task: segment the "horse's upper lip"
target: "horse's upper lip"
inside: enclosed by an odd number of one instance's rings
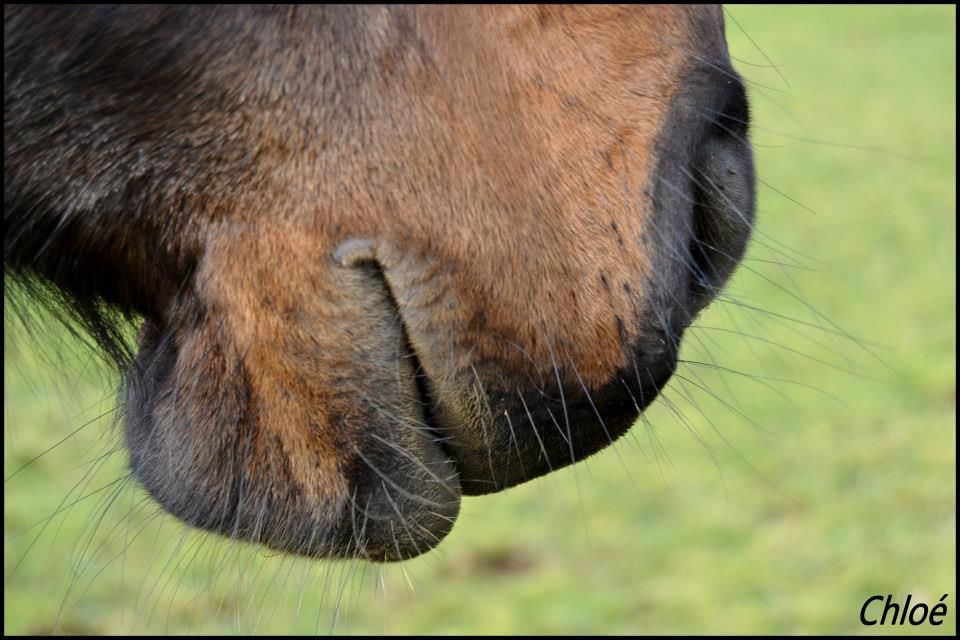
[[[501,368],[496,361],[452,358],[440,351],[458,343],[441,334],[432,321],[427,307],[416,300],[429,281],[421,277],[417,264],[393,268],[378,259],[379,248],[375,242],[352,240],[342,244],[336,254],[344,266],[365,268],[384,285],[385,299],[403,334],[403,358],[410,364],[415,388],[421,430],[448,460],[457,477],[457,488],[465,495],[494,493],[579,461],[605,447],[626,432],[672,374],[676,363],[675,345],[680,336],[664,335],[665,330],[649,328],[631,345],[624,345],[627,364],[620,371],[612,371],[606,383],[588,390],[578,373],[575,378],[573,361],[562,378],[557,370],[518,372]],[[648,320],[644,326],[659,327],[659,320]],[[558,362],[565,365],[569,356],[557,354]]]
[[[658,345],[638,344],[635,348],[643,355],[631,357],[631,364],[615,374],[606,385],[589,391],[578,385],[566,386],[562,389],[515,389],[506,391],[493,385],[473,387],[473,394],[444,393],[421,369],[416,376],[424,422],[434,437],[435,443],[446,453],[458,475],[458,486],[464,495],[495,493],[579,461],[609,445],[630,428],[638,416],[655,398],[675,370],[676,350],[653,339]],[[419,358],[412,346],[409,357]]]

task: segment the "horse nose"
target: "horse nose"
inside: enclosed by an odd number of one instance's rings
[[[737,76],[731,70],[718,84],[720,88],[717,108],[709,108],[702,114],[710,121],[695,152],[689,177],[694,195],[693,233],[689,250],[693,261],[691,288],[693,303],[697,310],[705,306],[718,292],[743,257],[752,228],[755,214],[755,181],[752,149],[749,139],[749,112],[745,88]]]

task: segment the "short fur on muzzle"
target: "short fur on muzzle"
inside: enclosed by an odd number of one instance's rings
[[[125,372],[124,426],[132,473],[166,510],[193,526],[299,555],[400,560],[435,547],[455,524],[462,495],[491,494],[577,462],[616,441],[658,395],[674,371],[683,331],[724,285],[743,255],[754,217],[754,180],[746,94],[726,51],[722,10],[713,6],[235,6],[5,7],[4,257],[7,274],[35,293],[52,289]],[[125,350],[116,318],[141,323],[136,347]]]

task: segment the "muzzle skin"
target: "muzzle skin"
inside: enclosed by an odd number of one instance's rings
[[[125,372],[124,426],[132,473],[166,510],[193,526],[303,556],[398,560],[419,555],[439,543],[457,519],[461,496],[497,492],[584,459],[624,434],[670,379],[685,328],[719,291],[743,256],[754,218],[754,178],[746,94],[726,51],[722,10],[715,6],[307,6],[6,6],[4,53],[5,268],[12,277],[53,287]],[[135,354],[124,350],[116,312],[141,324]]]

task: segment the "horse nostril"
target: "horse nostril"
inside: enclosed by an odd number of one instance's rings
[[[746,136],[746,120],[730,117],[731,122],[741,122],[742,133],[719,125],[708,132],[698,149],[689,177],[694,196],[693,225],[689,249],[691,264],[691,293],[697,310],[707,304],[723,286],[743,256],[752,229],[755,211],[755,183],[751,145]]]

